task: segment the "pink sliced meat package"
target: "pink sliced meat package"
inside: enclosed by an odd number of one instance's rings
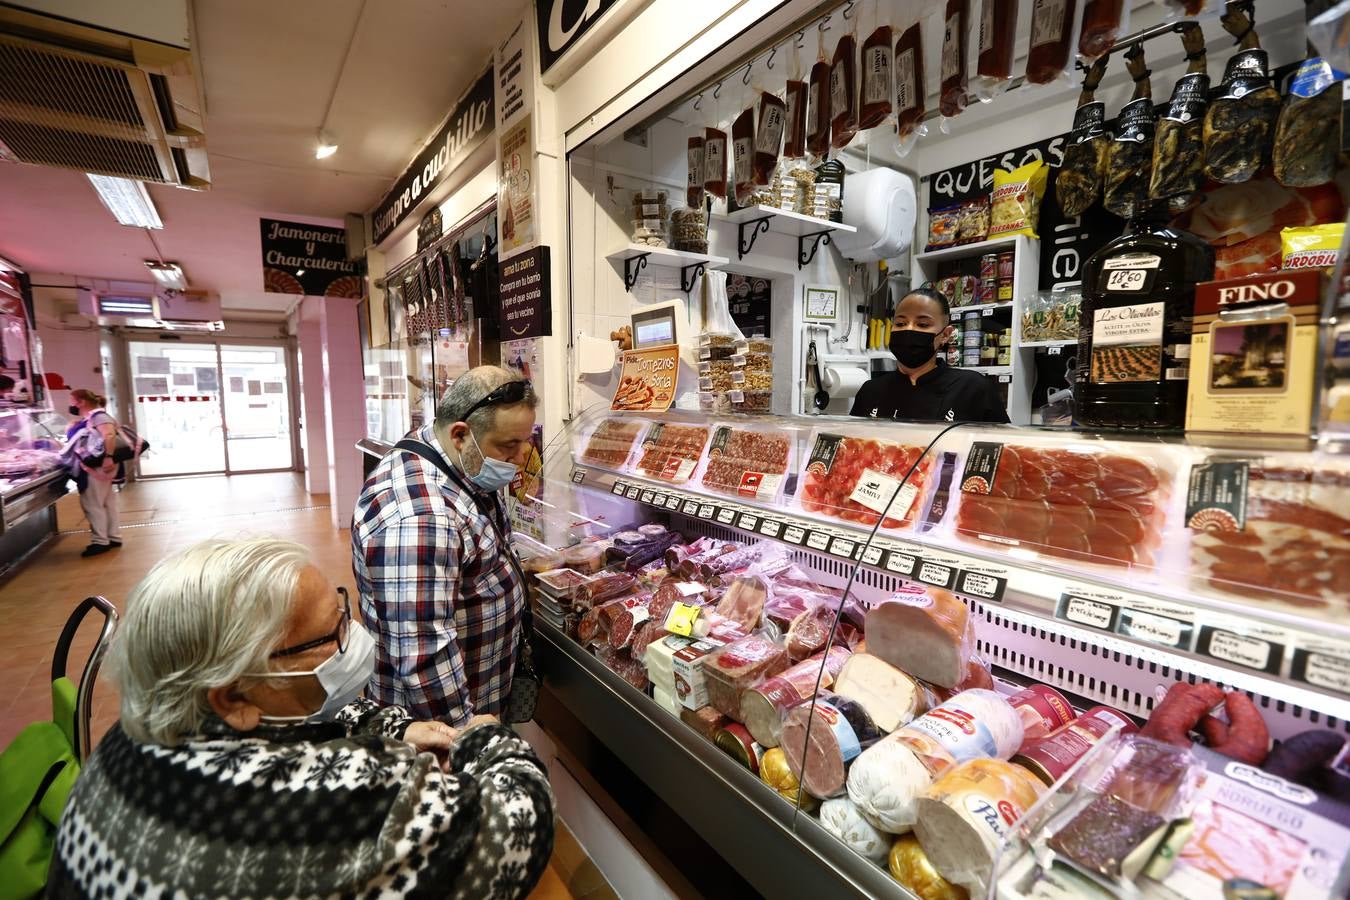
[[[748,632],[758,628],[765,603],[769,595],[768,583],[762,578],[752,575],[743,575],[734,581],[719,601],[716,608],[717,613],[735,622]]]
[[[703,488],[725,495],[772,502],[780,497],[793,461],[793,439],[783,432],[720,424],[713,431],[701,477]]]
[[[789,658],[785,647],[757,635],[752,635],[727,645],[710,655],[705,665],[709,703],[724,714],[740,722],[741,715],[741,693],[763,679],[777,674],[788,668]]]

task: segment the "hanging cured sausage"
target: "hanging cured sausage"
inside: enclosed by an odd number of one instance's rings
[[[903,32],[897,40],[894,58],[897,126],[899,143],[906,148],[922,133],[923,121],[926,111],[926,95],[924,73],[924,62],[920,24],[916,22]]]
[[[940,109],[942,115],[950,118],[959,115],[966,106],[968,82],[967,69],[967,38],[968,0],[948,0],[945,13],[945,26],[941,60]]]
[[[1109,51],[1120,36],[1124,11],[1124,0],[1087,0],[1084,8],[1083,21],[1078,44],[1079,53],[1086,59],[1096,59]]]
[[[892,29],[888,24],[875,29],[863,44],[862,61],[861,109],[859,128],[865,130],[878,126],[891,114],[892,102],[892,76],[894,48],[891,43]]]
[[[1311,187],[1327,183],[1333,178],[1340,153],[1342,130],[1341,121],[1342,95],[1340,90],[1332,89],[1336,82],[1331,66],[1325,59],[1311,55],[1300,66],[1290,82],[1289,91],[1283,101],[1273,141],[1274,173],[1279,183],[1293,187]]]
[[[1150,71],[1146,66],[1142,44],[1137,44],[1125,53],[1128,70],[1135,84],[1131,101],[1122,109],[1118,117],[1115,133],[1107,148],[1104,187],[1104,206],[1108,211],[1126,218],[1132,218],[1142,212],[1147,201],[1153,153],[1154,133],[1154,111],[1151,96]]]
[[[1228,8],[1221,18],[1222,26],[1237,39],[1239,50],[1228,62],[1219,96],[1211,104],[1206,114],[1203,133],[1206,175],[1224,184],[1249,181],[1270,159],[1271,142],[1280,107],[1280,97],[1269,78],[1267,53],[1261,47],[1248,4]]]
[[[761,92],[753,158],[754,184],[758,186],[769,186],[778,163],[780,148],[782,147],[786,113],[784,101],[769,92]]]
[[[857,78],[857,41],[851,33],[841,38],[835,52],[829,75],[830,110],[832,115],[830,144],[837,150],[846,147],[856,134],[859,128]]]
[[[1077,216],[1087,210],[1097,199],[1101,192],[1107,137],[1105,129],[1104,103],[1094,99],[1095,91],[1105,73],[1106,56],[1092,64],[1084,80],[1071,132],[1056,182],[1056,197],[1065,216]]]
[[[797,80],[789,80],[786,85],[785,98],[785,133],[784,156],[788,159],[798,159],[806,155],[806,138],[808,83]]]
[[[1012,76],[1017,20],[1017,0],[983,0],[979,25],[976,75],[971,84],[972,92],[982,100],[987,101],[1006,88]]]
[[[1188,62],[1187,73],[1177,80],[1166,108],[1156,124],[1149,197],[1154,200],[1167,200],[1174,213],[1188,206],[1204,184],[1203,124],[1209,86],[1204,36],[1200,25],[1192,22],[1183,26],[1182,39]]]
[[[1032,15],[1030,42],[1026,72],[1026,81],[1036,84],[1048,83],[1067,69],[1069,59],[1072,29],[1075,14],[1076,0],[1034,0]]]
[[[727,195],[727,136],[725,132],[717,129],[707,128],[704,134],[704,186],[707,192],[720,199],[725,199]]]
[[[822,49],[822,58],[813,65],[810,76],[807,136],[807,148],[814,157],[822,157],[829,151],[831,118],[830,109],[830,84],[831,66],[823,57]]]

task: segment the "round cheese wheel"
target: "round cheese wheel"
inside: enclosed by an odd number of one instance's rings
[[[893,878],[922,900],[969,900],[969,893],[965,888],[951,883],[934,869],[918,840],[912,835],[904,835],[895,839],[888,856],[888,868]]]

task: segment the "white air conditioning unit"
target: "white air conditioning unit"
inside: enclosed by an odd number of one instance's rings
[[[101,326],[116,326],[174,331],[214,332],[223,330],[224,326],[219,296],[211,292],[199,291],[150,293],[104,292],[80,289],[76,292],[79,313],[91,319]]]
[[[219,295],[211,292],[189,290],[184,292],[164,291],[156,294],[154,299],[155,317],[166,330],[221,331],[224,327]]]
[[[0,2],[0,155],[15,161],[197,189],[210,187],[205,143],[203,90],[185,37],[173,44],[8,4]],[[152,5],[171,5],[177,16],[166,17],[187,22],[186,0],[160,0]],[[132,4],[127,27],[137,27],[138,21]]]

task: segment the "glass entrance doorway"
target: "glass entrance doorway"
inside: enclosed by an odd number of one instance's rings
[[[294,468],[289,358],[284,346],[210,342],[172,344],[158,341],[130,341],[128,346],[136,429],[150,442],[153,451],[139,461],[142,477],[223,472],[232,473]]]

